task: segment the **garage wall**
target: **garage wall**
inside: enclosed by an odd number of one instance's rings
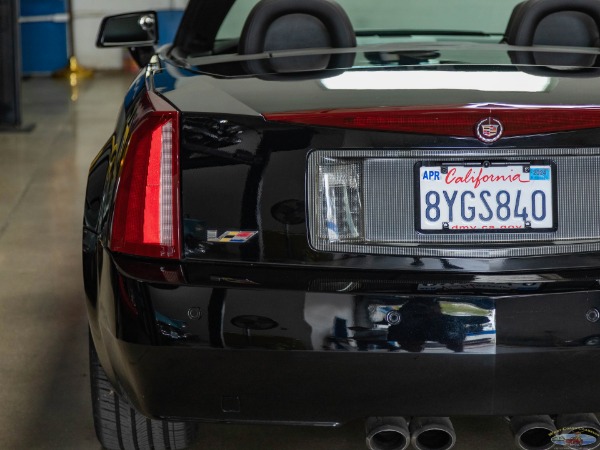
[[[73,16],[74,21],[75,53],[80,64],[86,67],[97,69],[120,69],[123,65],[124,49],[96,49],[95,44],[98,29],[102,18],[108,15],[139,10],[156,10],[183,9],[188,1],[186,0],[72,0]]]

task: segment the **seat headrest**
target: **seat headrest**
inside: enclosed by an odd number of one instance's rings
[[[514,9],[506,30],[504,41],[510,45],[523,46],[543,45],[550,46],[600,47],[600,0],[529,0],[517,5]],[[583,68],[596,66],[598,58],[593,54],[558,52],[511,52],[512,60],[519,64],[573,67]]]
[[[332,0],[261,0],[252,10],[245,23],[240,39],[238,52],[243,55],[285,50],[316,48],[351,48],[356,46],[356,38],[351,22],[342,7]],[[250,72],[260,74],[286,74],[344,68],[351,66],[354,60],[354,53],[344,54],[284,57],[246,61],[245,64]]]

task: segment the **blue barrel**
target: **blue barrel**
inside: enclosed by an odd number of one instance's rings
[[[20,16],[33,16],[57,14],[67,12],[66,0],[20,0]]]
[[[21,12],[20,16],[22,63],[22,71],[24,75],[49,74],[66,67],[68,63],[68,23],[69,17],[65,0],[21,0]]]

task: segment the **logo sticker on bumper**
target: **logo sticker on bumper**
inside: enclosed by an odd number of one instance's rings
[[[257,231],[227,231],[220,236],[208,239],[209,242],[228,243],[244,243],[248,241],[258,233]]]

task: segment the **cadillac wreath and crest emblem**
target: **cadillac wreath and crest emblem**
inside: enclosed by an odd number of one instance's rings
[[[477,123],[476,128],[476,134],[479,140],[485,143],[491,143],[495,142],[501,138],[504,130],[502,123],[498,120],[489,116],[488,118],[484,119]]]

